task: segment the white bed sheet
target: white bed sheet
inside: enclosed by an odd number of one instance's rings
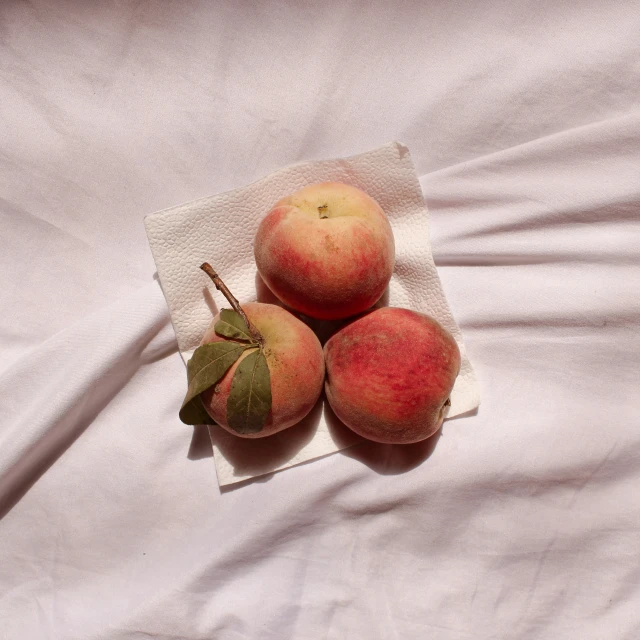
[[[413,2],[276,3],[7,1],[0,8],[0,516],[0,639],[130,639],[543,638],[636,639],[640,633],[640,400],[640,231],[639,3]],[[410,147],[432,215],[432,242],[440,277],[481,382],[483,402],[477,415],[448,422],[439,440],[408,448],[368,444],[219,493],[207,434],[184,427],[176,417],[184,389],[184,372],[141,222],[146,213],[242,185],[291,162],[354,154],[396,139]]]

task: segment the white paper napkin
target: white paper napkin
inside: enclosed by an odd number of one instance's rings
[[[390,219],[396,241],[396,264],[388,292],[388,304],[431,314],[455,336],[461,351],[462,365],[451,398],[449,418],[475,409],[479,403],[478,385],[464,346],[461,333],[446,302],[431,252],[428,212],[408,149],[399,143],[393,143],[350,158],[305,163],[289,166],[245,187],[198,200],[146,216],[145,223],[147,234],[182,355],[186,363],[198,345],[217,308],[229,305],[198,266],[205,261],[210,262],[240,302],[274,301],[257,274],[252,249],[253,238],[260,221],[276,201],[308,184],[325,181],[339,181],[358,187],[376,199]],[[216,426],[210,428],[218,480],[221,486],[290,467],[335,452],[361,440],[337,420],[325,403],[321,401],[302,423],[268,438],[249,440],[238,438]]]

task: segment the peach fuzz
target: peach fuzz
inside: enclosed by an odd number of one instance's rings
[[[387,217],[375,200],[357,188],[336,181],[310,185],[276,203],[260,224],[254,241],[254,252],[257,268],[267,287],[287,306],[310,317],[325,320],[346,318],[367,310],[379,300],[388,285],[394,267],[395,253],[393,234]]]
[[[359,435],[378,442],[400,444],[417,442],[434,434],[441,427],[448,404],[449,397],[460,368],[460,353],[454,338],[436,321],[428,316],[405,309],[387,307],[375,310],[353,321],[331,337],[324,348],[327,377],[325,388],[328,400],[337,417]]]
[[[250,321],[262,335],[265,343],[264,350],[270,373],[272,397],[272,406],[264,428],[256,434],[240,434],[228,427],[226,416],[227,401],[235,371],[238,365],[250,352],[245,351],[218,383],[201,394],[201,398],[208,413],[220,426],[236,436],[248,438],[256,438],[268,436],[292,426],[304,418],[311,410],[321,394],[325,372],[322,348],[318,339],[311,329],[290,313],[279,306],[260,303],[248,303],[241,306]],[[215,333],[214,325],[220,318],[217,314],[200,343],[205,344],[226,340]]]

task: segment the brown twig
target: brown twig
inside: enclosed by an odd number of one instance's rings
[[[246,323],[252,338],[262,346],[264,343],[264,339],[258,330],[249,320],[239,303],[222,280],[209,263],[205,262],[200,267],[211,279],[215,285],[217,290],[221,291],[232,307],[242,318]]]

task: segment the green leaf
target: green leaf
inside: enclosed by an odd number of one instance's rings
[[[254,342],[246,322],[236,311],[228,309],[222,309],[220,313],[220,318],[214,327],[215,332],[219,335],[236,340]]]
[[[264,426],[271,408],[272,400],[269,368],[264,354],[261,349],[250,354],[240,362],[235,372],[227,405],[227,422],[229,427],[241,434],[247,434],[258,433]]]
[[[247,345],[224,341],[211,343],[198,347],[187,364],[188,389],[179,414],[181,421],[189,425],[202,424],[214,424],[202,405],[199,394],[218,382],[246,349],[251,347]]]
[[[214,425],[215,423],[204,407],[200,395],[198,395],[189,401],[184,402],[179,415],[182,422],[189,425]]]

